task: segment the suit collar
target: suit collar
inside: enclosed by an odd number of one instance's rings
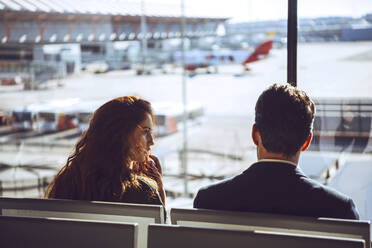
[[[268,161],[268,160],[263,161],[261,160],[253,164],[242,173],[244,174],[249,172],[247,171],[256,171],[256,172],[260,171],[264,173],[266,173],[269,171],[280,174],[285,173],[283,174],[290,173],[294,173],[301,177],[303,176],[307,177],[306,176],[303,172],[300,167],[286,161],[281,160],[277,161],[276,160],[272,160]]]
[[[297,164],[294,163],[290,161],[285,160],[273,159],[262,159],[257,161],[260,163],[263,162],[275,163],[288,164],[294,165],[293,166],[297,167]]]

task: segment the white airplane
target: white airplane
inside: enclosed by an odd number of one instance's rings
[[[248,64],[258,61],[266,57],[269,53],[272,48],[273,40],[269,40],[261,43],[255,48],[253,52],[246,50],[225,50],[213,51],[197,50],[185,51],[185,69],[190,72],[195,72],[199,68],[206,68],[208,73],[210,67],[214,67],[217,71],[216,67],[220,65],[235,64],[240,64],[243,66],[245,71],[249,71]],[[177,51],[174,55],[174,60],[176,64],[181,64],[182,58],[182,53]]]

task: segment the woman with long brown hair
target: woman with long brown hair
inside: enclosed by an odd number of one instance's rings
[[[48,187],[45,196],[49,198],[124,202],[150,204],[165,204],[165,196],[161,176],[161,167],[157,158],[151,154],[150,148],[154,143],[152,135],[153,115],[150,103],[135,96],[126,96],[113,99],[100,107],[94,114],[87,131],[83,133],[76,145],[72,154],[68,157],[66,165],[62,168]]]

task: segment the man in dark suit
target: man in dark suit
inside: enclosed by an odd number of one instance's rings
[[[314,104],[305,92],[288,85],[281,85],[273,84],[260,95],[255,108],[255,123],[252,129],[252,137],[257,149],[258,162],[253,164],[241,174],[210,186],[200,189],[194,201],[194,207],[219,210],[246,211],[321,217],[327,217],[351,219],[359,219],[358,212],[351,198],[319,183],[305,176],[298,166],[300,153],[306,150],[312,140],[312,128],[315,110]]]

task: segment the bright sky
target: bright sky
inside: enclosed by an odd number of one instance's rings
[[[287,6],[288,0],[184,0],[186,8],[186,15],[191,11],[201,16],[207,15],[209,16],[228,17],[232,17],[231,21],[235,22],[261,20],[270,20],[283,19],[287,18]],[[368,13],[372,13],[372,0],[298,0],[298,11],[299,17],[347,16],[359,17]],[[169,4],[177,8],[180,4],[182,0],[144,0],[145,2],[152,3]]]

